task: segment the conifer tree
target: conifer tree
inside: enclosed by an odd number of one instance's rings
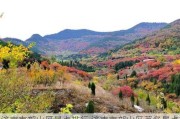
[[[151,101],[148,93],[146,100],[148,105],[150,105]]]
[[[93,101],[89,101],[88,105],[86,109],[86,113],[94,113],[94,102]]]
[[[136,71],[134,69],[133,72],[132,72],[130,77],[133,77],[137,75]]]
[[[132,93],[131,98],[132,107],[134,107],[134,100],[135,102],[134,93],[133,95]]]
[[[89,88],[91,88],[91,82],[89,82],[88,87]]]
[[[123,99],[123,95],[121,90],[119,93],[119,98],[122,99]]]
[[[96,87],[94,81],[91,85],[91,90],[93,95],[95,95],[95,89]]]
[[[140,106],[139,105],[139,99],[137,97],[136,105]]]

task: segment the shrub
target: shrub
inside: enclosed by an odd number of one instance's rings
[[[60,113],[65,114],[71,114],[71,109],[72,111],[73,105],[71,104],[66,104],[66,107],[60,109]]]

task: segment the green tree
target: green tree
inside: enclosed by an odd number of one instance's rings
[[[137,97],[136,105],[140,106],[138,105],[141,105],[139,103],[139,99]]]
[[[86,113],[94,113],[94,102],[93,101],[89,101],[89,102],[86,109]]]
[[[91,87],[92,94],[95,95],[95,91],[96,87],[94,82],[92,82]]]
[[[162,104],[164,109],[168,108],[167,107],[167,101],[163,98],[162,97],[161,102]]]
[[[50,57],[52,58],[50,59],[51,63],[57,62],[56,61],[56,57],[54,55]]]
[[[121,90],[119,93],[119,98],[122,99],[123,99],[123,95]]]
[[[146,101],[149,106],[151,102],[149,94],[148,94],[146,98]]]
[[[131,77],[133,77],[137,75],[136,71],[134,69],[130,76]]]
[[[134,93],[133,95],[132,93],[131,98],[132,107],[134,107],[135,98],[134,97]]]
[[[89,88],[91,88],[91,82],[89,82],[88,87]]]

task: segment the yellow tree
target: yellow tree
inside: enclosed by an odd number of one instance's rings
[[[30,48],[34,45],[31,44],[27,47],[25,47],[22,45],[17,46],[10,43],[8,43],[7,46],[1,46],[0,44],[0,62],[4,61],[2,60],[6,60],[10,61],[9,65],[11,66],[9,67],[16,67],[18,63],[19,62],[23,60],[24,58],[28,57],[28,55],[32,52],[28,49]]]

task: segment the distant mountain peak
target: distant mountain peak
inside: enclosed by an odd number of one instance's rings
[[[39,34],[34,34],[31,36],[31,38],[36,37],[34,38],[39,37],[43,37]]]
[[[44,39],[41,35],[37,34],[33,34],[33,35],[25,41],[30,42],[34,42],[43,41]]]

